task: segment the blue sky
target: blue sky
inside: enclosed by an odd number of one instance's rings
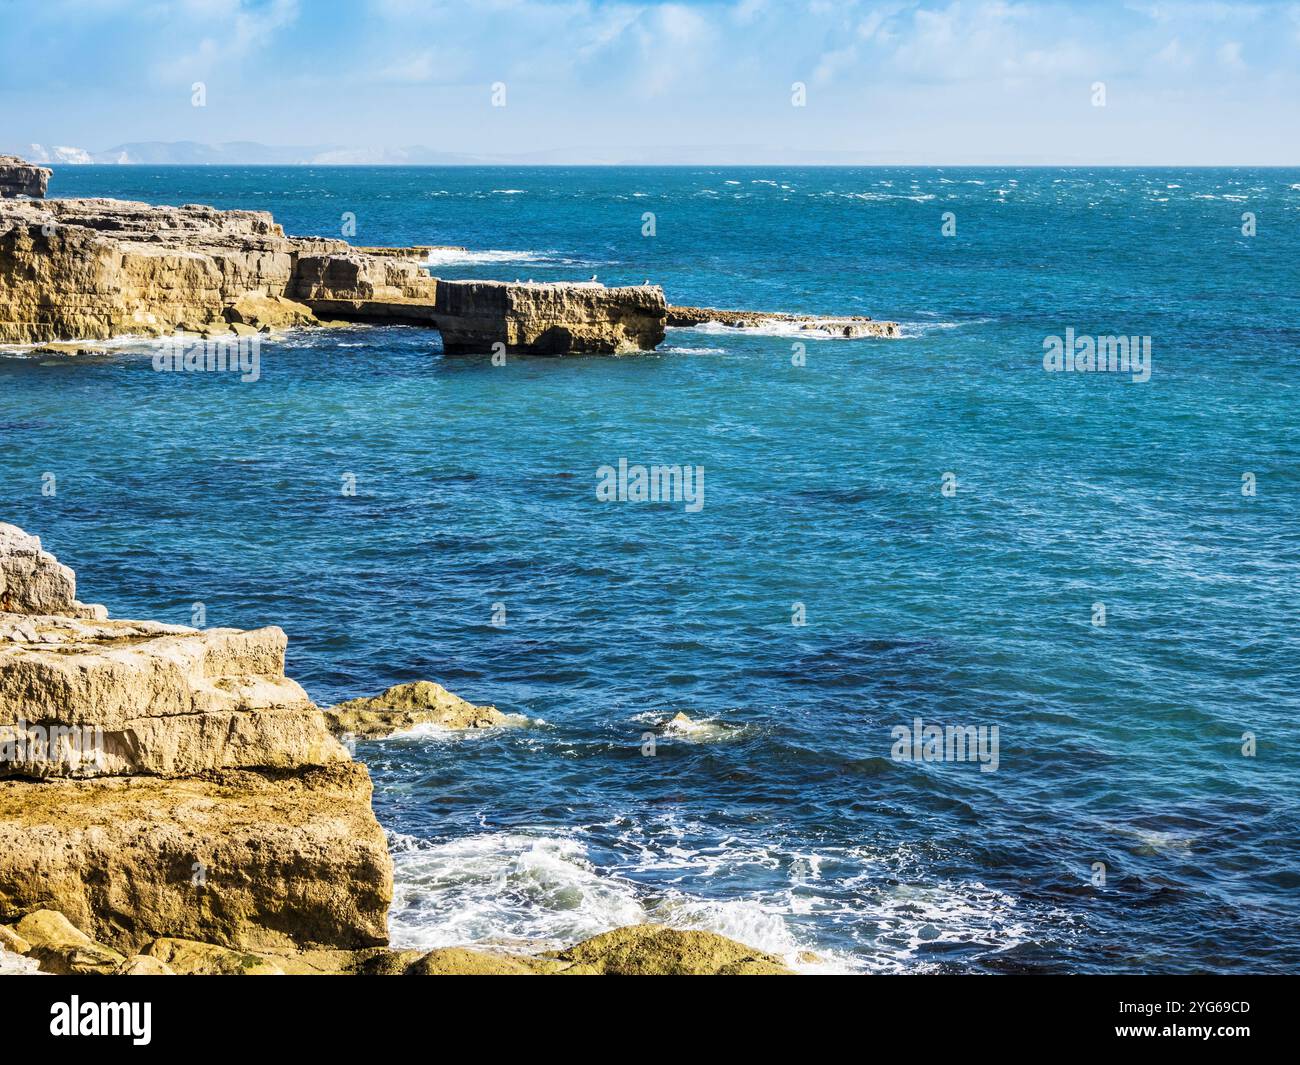
[[[421,144],[451,152],[529,155],[559,161],[638,161],[1300,164],[1300,3],[1242,3],[1193,0],[1076,3],[1002,0],[911,2],[732,0],[667,3],[605,2],[601,0],[353,0],[186,0],[174,4],[116,0],[0,1],[0,146],[36,143],[101,150],[128,141],[251,141],[372,148]],[[205,82],[207,106],[191,107],[191,85]],[[491,106],[494,82],[506,85],[506,107]],[[791,105],[795,82],[806,85],[806,106]],[[1093,106],[1096,82],[1105,83],[1106,106]]]

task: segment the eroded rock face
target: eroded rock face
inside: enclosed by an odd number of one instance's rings
[[[194,630],[148,622],[75,620],[52,615],[0,615],[0,776],[49,777],[88,777],[125,774],[188,775],[221,768],[285,768],[348,761],[347,751],[329,735],[322,716],[298,684],[282,675],[286,636],[276,627],[245,632],[231,629]]]
[[[230,323],[244,320],[235,305],[246,298],[276,299],[285,297],[299,253],[347,249],[345,242],[289,239],[266,211],[220,211],[204,206],[165,207],[105,199],[56,200],[0,203],[0,341],[19,343],[77,339],[104,339],[121,335],[162,336],[185,332],[229,331]],[[313,321],[310,312],[299,306],[299,320]]]
[[[154,939],[171,935],[236,948],[313,946],[354,948],[386,943],[386,915],[391,896],[391,868],[385,837],[370,808],[371,785],[365,768],[354,762],[286,771],[223,771],[192,778],[109,777],[86,781],[58,779],[35,783],[0,780],[0,920],[10,921],[38,909],[56,909],[98,941],[126,953],[135,953]]]
[[[0,526],[0,562],[6,610],[0,613],[0,779],[0,833],[0,922],[47,908],[63,914],[83,933],[117,951],[130,953],[168,935],[231,947],[362,947],[384,943],[393,876],[385,838],[370,807],[370,777],[329,733],[320,711],[284,672],[285,633],[276,628],[198,630],[155,622],[112,620],[75,600],[75,578],[31,537],[11,526]],[[68,961],[79,966],[124,963],[119,958]]]
[[[15,156],[0,155],[0,198],[10,198],[23,196],[39,198],[44,196],[52,171],[46,168],[30,164]]]
[[[75,596],[75,576],[72,570],[58,563],[54,556],[42,550],[40,540],[13,525],[0,523],[0,612],[64,614],[79,617],[96,617],[105,614],[102,607],[93,607],[77,602]]]
[[[582,352],[617,354],[653,350],[664,339],[667,310],[662,289],[655,285],[609,288],[596,284],[549,283],[527,284],[488,281],[440,282],[436,310],[446,352],[491,352],[493,343],[504,343],[507,351],[524,351],[539,354],[562,354]]]

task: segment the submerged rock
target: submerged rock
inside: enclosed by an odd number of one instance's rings
[[[474,705],[432,681],[418,681],[392,687],[377,696],[346,701],[326,710],[325,716],[331,730],[337,735],[349,733],[359,738],[378,739],[420,725],[430,725],[453,730],[465,730],[520,725],[526,721],[521,716],[505,714],[492,705]]]
[[[616,975],[782,975],[790,972],[779,958],[750,948],[713,932],[676,929],[654,925],[636,925],[601,934],[553,955],[555,959],[570,964],[562,971],[567,975],[593,974]]]

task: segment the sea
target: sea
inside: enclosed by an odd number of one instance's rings
[[[147,343],[118,339],[103,357],[57,359],[10,347],[0,353],[0,518],[35,534],[79,575],[79,595],[121,616],[214,626],[281,626],[289,635],[288,670],[322,706],[422,678],[529,720],[524,727],[456,733],[425,728],[358,745],[396,864],[390,931],[395,946],[494,945],[535,951],[643,920],[723,933],[815,973],[1219,973],[1296,971],[1300,954],[1300,170],[1037,168],[505,168],[56,166],[49,194],[270,210],[290,234],[343,237],[361,245],[442,245],[428,265],[437,277],[660,283],[673,304],[897,320],[900,339],[841,339],[784,325],[672,328],[657,351],[614,357],[445,356],[435,330],[362,326],[292,333],[263,343],[259,374],[155,372]],[[597,490],[619,464],[690,469],[700,504]]]

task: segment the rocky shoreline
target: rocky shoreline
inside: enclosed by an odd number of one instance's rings
[[[653,350],[663,341],[668,323],[780,321],[842,337],[898,336],[898,325],[857,318],[829,318],[669,307],[658,285],[608,287],[595,282],[514,282],[440,279],[424,267],[433,246],[406,248],[355,247],[339,239],[290,237],[268,212],[218,209],[200,205],[171,207],[100,198],[43,199],[51,171],[0,156],[0,343],[26,345],[103,340],[124,336],[161,337],[187,334],[210,339],[339,322],[421,325],[439,330],[446,353],[619,354]]]
[[[22,529],[0,523],[0,972],[15,955],[49,973],[141,975],[170,974],[422,974],[773,973],[786,971],[781,960],[711,933],[647,925],[618,929],[555,953],[527,955],[462,948],[407,952],[388,947],[387,918],[394,876],[384,833],[373,814],[369,773],[330,732],[374,738],[422,723],[445,728],[482,728],[524,723],[489,706],[474,706],[429,681],[402,686],[322,712],[284,671],[285,634],[279,628],[202,630],[150,621],[110,619],[103,607],[77,601],[75,575]]]
[[[698,307],[668,306],[666,324],[671,327],[688,328],[710,323],[737,329],[760,329],[766,326],[783,326],[793,330],[847,339],[866,337],[897,338],[901,336],[901,328],[897,322],[875,320],[865,316],[847,316],[829,317],[791,314],[781,312],[733,311]]]

